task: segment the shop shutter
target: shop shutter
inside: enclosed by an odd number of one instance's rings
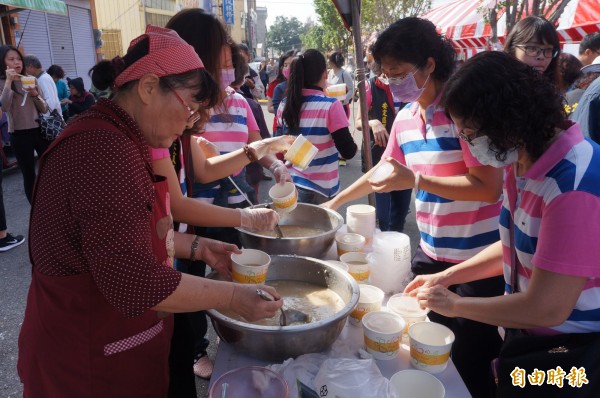
[[[85,87],[89,90],[91,86],[91,80],[88,74],[89,70],[96,64],[96,53],[95,49],[90,10],[78,7],[68,6],[72,35],[72,39],[75,55],[75,60],[77,75],[83,78]]]
[[[77,76],[77,73],[75,61],[75,54],[73,46],[69,17],[55,14],[47,14],[48,27],[52,52],[52,64],[57,64],[63,68],[66,77],[72,78]],[[48,68],[51,64],[43,64],[44,69]]]
[[[49,14],[37,11],[25,10],[18,13],[20,29],[16,31],[16,40],[18,44],[20,40],[20,48],[24,55],[36,55],[45,69],[52,64],[52,56],[46,16]]]

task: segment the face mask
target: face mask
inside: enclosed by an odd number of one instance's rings
[[[290,71],[290,69],[288,68],[284,68],[282,71],[283,76],[287,79],[289,79]]]
[[[221,86],[222,89],[226,89],[235,79],[235,70],[232,68],[226,68],[221,70],[220,82]]]
[[[421,88],[419,88],[414,77],[415,72],[411,72],[402,79],[388,79],[389,85],[390,90],[395,101],[406,103],[411,102],[417,101],[423,92],[428,81],[430,74],[427,78],[425,82]]]
[[[506,154],[506,159],[502,161],[496,159],[496,153],[491,150],[490,149],[491,142],[487,136],[481,136],[472,140],[469,146],[471,153],[482,165],[486,165],[498,168],[502,168],[516,162],[518,159],[518,152],[517,148],[510,149]]]

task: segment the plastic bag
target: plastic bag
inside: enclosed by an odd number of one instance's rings
[[[320,397],[335,398],[353,398],[357,397],[366,398],[398,398],[397,393],[387,378],[382,375],[374,360],[370,359],[362,359],[338,358],[336,359],[327,359],[322,365],[314,380],[315,388]]]
[[[312,388],[314,384],[314,379],[324,361],[328,358],[326,355],[318,353],[314,353],[312,354],[305,354],[300,356],[295,359],[289,359],[280,364],[273,364],[268,366],[268,368],[281,374],[288,384],[289,390],[289,398],[299,398],[297,386],[297,380],[300,380],[304,384]]]

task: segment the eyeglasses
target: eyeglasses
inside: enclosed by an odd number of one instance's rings
[[[471,145],[473,145],[472,142],[474,139],[480,136],[479,132],[471,129],[468,129],[472,131],[469,135],[465,133],[466,128],[464,128],[459,130],[458,134],[459,138]]]
[[[169,88],[179,101],[187,110],[189,112],[189,116],[187,120],[187,125],[193,125],[198,122],[201,118],[201,116],[198,111],[195,111],[190,108],[179,94],[171,87],[169,87]]]
[[[543,49],[536,46],[522,45],[515,45],[515,47],[521,48],[527,56],[533,57],[537,57],[542,52],[545,58],[555,58],[558,54],[558,50],[551,48],[547,48]]]
[[[404,80],[410,75],[414,73],[418,68],[419,67],[415,67],[414,69],[408,72],[401,76],[395,77],[384,77],[382,79],[385,84],[399,84]]]

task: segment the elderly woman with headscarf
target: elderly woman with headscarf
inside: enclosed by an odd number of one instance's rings
[[[101,62],[91,70],[94,83],[110,83],[113,88],[113,98],[103,99],[69,125],[42,158],[32,206],[30,233],[30,253],[33,269],[24,322],[19,339],[18,369],[26,397],[51,396],[96,397],[166,397],[168,385],[168,360],[174,313],[209,309],[230,309],[249,320],[273,316],[281,305],[281,300],[266,303],[256,295],[256,286],[216,281],[183,274],[173,269],[173,257],[201,259],[214,266],[230,261],[230,254],[239,250],[233,245],[173,232],[167,183],[164,177],[154,174],[147,146],[166,148],[187,129],[200,121],[204,107],[215,104],[217,87],[193,49],[171,30],[149,26],[145,34],[134,40],[125,57]],[[260,286],[272,293],[280,297],[272,287]]]
[[[83,112],[93,106],[96,101],[94,96],[89,91],[85,90],[83,79],[80,77],[71,79],[67,78],[69,90],[70,90],[70,97],[66,102],[68,106],[70,118]]]

